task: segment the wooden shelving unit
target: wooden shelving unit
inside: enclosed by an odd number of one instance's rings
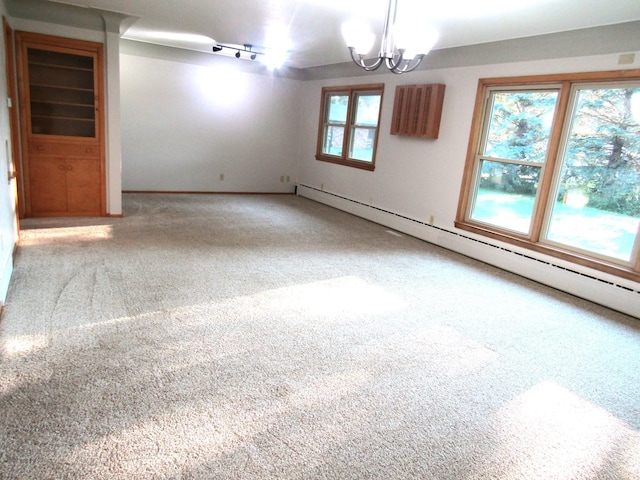
[[[31,133],[36,134],[87,137],[95,137],[95,110],[94,69],[92,57],[60,52],[50,52],[33,48],[28,48],[28,58],[31,122]]]
[[[106,195],[103,121],[103,44],[23,32],[17,32],[18,59],[25,202],[26,216],[106,216]]]

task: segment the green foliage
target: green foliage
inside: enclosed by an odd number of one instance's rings
[[[580,90],[565,154],[560,186],[560,195],[572,190],[578,190],[589,198],[589,205],[594,208],[632,216],[640,216],[640,124],[631,111],[631,101],[634,95],[640,95],[640,89],[623,88]]]
[[[537,189],[540,171],[540,167],[536,165],[525,165],[509,164],[487,161],[483,161],[482,169],[480,179],[480,188],[499,191],[501,192],[535,196]]]
[[[588,198],[589,206],[598,209],[633,216],[640,216],[640,121],[632,112],[632,103],[634,96],[640,96],[640,88],[607,88],[593,89],[585,88],[578,91],[564,155],[557,199],[561,201],[570,192],[579,192]],[[545,162],[551,125],[558,93],[551,91],[509,92],[496,92],[492,98],[492,112],[484,155],[504,159],[531,162],[531,166],[498,162],[484,161],[480,181],[480,187],[518,194],[532,194],[537,188],[538,164]]]
[[[552,118],[557,98],[557,91],[534,91],[532,92],[498,92],[493,95],[493,108],[489,131],[488,139],[484,154],[493,157],[541,163],[545,160]]]

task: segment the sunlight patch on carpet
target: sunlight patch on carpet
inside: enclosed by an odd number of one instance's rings
[[[640,433],[608,412],[555,383],[545,381],[528,390],[504,406],[495,417],[502,436],[502,451],[497,454],[498,459],[509,459],[510,478],[555,478],[559,479],[594,478],[602,471],[610,469],[613,464],[619,469],[620,478],[640,478]]]
[[[289,310],[296,310],[303,314],[317,314],[329,316],[333,316],[342,314],[357,315],[384,314],[403,309],[407,306],[400,297],[388,291],[381,286],[366,281],[356,276],[346,276],[338,278],[278,289],[260,294],[265,296],[275,306]]]
[[[113,229],[112,225],[91,225],[86,226],[32,229],[33,230],[26,229],[21,231],[21,247],[35,245],[46,245],[55,243],[67,239],[75,241],[107,240],[113,238]]]
[[[45,335],[36,334],[32,335],[8,336],[4,338],[1,344],[2,352],[4,356],[10,357],[23,354],[29,354],[46,347],[49,345],[49,338]]]

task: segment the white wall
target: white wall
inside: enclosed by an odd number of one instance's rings
[[[4,304],[13,268],[13,254],[18,235],[16,222],[15,201],[15,180],[9,181],[9,173],[11,162],[11,136],[9,120],[9,110],[7,106],[7,82],[5,66],[6,65],[4,35],[0,35],[0,89],[1,94],[0,109],[0,302]],[[0,1],[0,15],[6,15],[5,3]]]
[[[302,88],[303,114],[300,127],[300,160],[299,181],[317,187],[324,185],[325,190],[427,222],[432,214],[437,225],[453,227],[468,143],[478,82],[479,78],[620,69],[617,55],[601,56],[490,65],[421,71],[403,75],[379,74],[368,76],[306,82]],[[375,172],[370,172],[318,161],[314,157],[316,149],[321,88],[328,85],[346,85],[364,83],[384,83],[385,87]],[[436,141],[389,135],[396,84],[445,83],[446,91],[439,137]],[[625,65],[625,68],[640,68],[640,53],[634,65]]]
[[[300,188],[301,194],[458,251],[581,296],[596,300],[640,317],[640,284],[570,264],[576,271],[633,289],[625,306],[610,292],[601,292],[601,282],[593,281],[587,286],[557,269],[550,273],[538,273],[540,261],[516,262],[502,257],[500,248],[478,249],[477,243],[446,232],[463,233],[468,239],[474,236],[456,229],[454,225],[466,155],[478,82],[480,78],[621,69],[617,54],[604,55],[429,70],[403,75],[383,74],[307,82],[302,87],[303,111],[300,123],[299,182],[314,189]],[[383,82],[385,86],[375,172],[370,172],[315,160],[321,88],[327,85],[342,85]],[[439,138],[435,141],[389,135],[396,84],[445,83],[446,91]],[[428,225],[416,230],[410,222],[400,221],[392,215],[381,214],[379,209],[429,224],[433,215],[435,229]],[[636,54],[636,62],[623,68],[640,68],[640,54]],[[548,260],[545,256],[526,251],[529,256]],[[484,242],[500,245],[500,242],[482,238]]]
[[[243,59],[230,61],[209,55],[195,63],[169,58],[157,58],[163,54],[159,48],[152,49],[152,53],[141,51],[130,52],[121,53],[121,105],[123,189],[129,191],[244,192],[293,192],[296,175],[300,89],[301,82],[287,78],[249,73],[241,70]]]

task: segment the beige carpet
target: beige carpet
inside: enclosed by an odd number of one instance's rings
[[[23,238],[0,328],[0,478],[5,479],[537,479],[640,479],[640,322],[311,201],[288,195],[128,195],[124,195],[124,219],[32,219],[23,222]]]

